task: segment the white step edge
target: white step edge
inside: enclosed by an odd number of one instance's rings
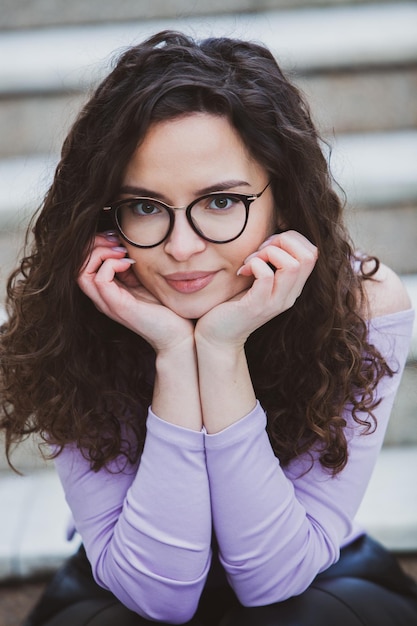
[[[330,162],[334,177],[346,192],[349,205],[380,205],[388,206],[406,202],[417,202],[417,130],[388,133],[371,133],[342,135],[330,140],[332,147]],[[16,227],[24,225],[29,217],[39,205],[51,182],[58,159],[56,155],[35,154],[30,156],[16,157],[0,160],[0,228]]]
[[[109,61],[116,51],[138,42],[160,30],[167,28],[183,31],[197,37],[224,35],[264,42],[280,60],[284,67],[305,70],[375,64],[408,63],[417,59],[417,6],[413,1],[387,4],[377,4],[280,10],[216,16],[195,16],[172,19],[130,21],[125,23],[3,32],[0,39],[0,91],[4,93],[70,89],[83,89],[99,78],[108,68]]]
[[[48,469],[23,477],[4,472],[0,474],[0,497],[5,515],[0,516],[0,580],[29,578],[53,572],[75,551],[81,540],[76,534],[69,542],[66,535],[71,516],[58,477],[54,470]],[[415,479],[417,472],[417,446],[396,448],[383,448],[356,519],[362,527],[389,549],[398,552],[408,552],[417,551],[417,489]]]

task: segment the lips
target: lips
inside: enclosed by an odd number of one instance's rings
[[[169,286],[178,292],[187,294],[199,291],[207,286],[213,279],[217,272],[189,272],[187,273],[177,273],[168,275],[164,277]]]

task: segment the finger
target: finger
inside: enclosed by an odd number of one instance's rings
[[[251,273],[246,275],[252,275],[256,279],[274,279],[274,270],[266,263],[258,257],[253,257],[245,266]]]
[[[318,251],[315,245],[299,232],[293,230],[289,230],[278,234],[273,235],[260,245],[258,251],[270,245],[280,247],[290,252],[297,249],[302,253],[303,249],[308,254],[312,254],[313,256],[317,256]]]
[[[291,258],[287,255],[287,263],[283,263],[276,257],[283,257],[284,255],[276,254],[274,261],[278,265],[278,269],[274,272],[267,263],[257,257],[251,259],[249,263],[255,278],[254,282],[248,293],[252,307],[256,307],[253,309],[266,320],[292,307],[302,291],[306,281],[306,277],[301,274],[300,265],[295,259]],[[288,258],[292,259],[288,262]]]
[[[252,268],[257,268],[258,275],[261,270],[261,263],[263,267],[262,272],[266,275],[273,275],[276,270],[298,271],[300,265],[296,258],[295,258],[283,249],[273,246],[269,246],[247,257],[243,266],[238,271],[238,275],[242,275],[246,276],[255,275]],[[256,260],[256,264],[252,263]]]
[[[263,301],[264,313],[268,316],[268,311],[277,314],[293,306],[295,302],[300,295],[309,276],[314,266],[312,259],[312,250],[307,254],[308,262],[304,260],[300,262],[294,255],[294,249],[292,254],[279,247],[270,245],[250,256],[240,271],[240,275],[253,276],[255,280],[250,291],[251,299]],[[261,280],[270,277],[269,281]],[[303,257],[302,253],[296,255]],[[272,270],[271,266],[277,269]]]
[[[125,252],[100,247],[94,249],[84,268],[80,273],[77,281],[79,286],[82,290],[94,303],[100,310],[104,309],[103,295],[107,292],[117,294],[120,290],[120,286],[117,285],[114,280],[116,273],[122,274],[128,270],[133,261],[125,256],[121,257]]]
[[[126,255],[127,251],[123,246],[106,246],[101,244],[94,247],[87,258],[83,267],[81,270],[80,275],[84,273],[91,274],[95,274],[104,261],[109,258],[122,258]]]
[[[268,244],[264,244],[254,253],[245,259],[244,268],[252,258],[256,257],[261,259],[277,270],[283,272],[295,273],[299,274],[301,280],[305,282],[311,273],[317,260],[318,255],[317,248],[304,237],[294,231],[271,237]],[[250,275],[250,270],[241,268],[238,272],[241,275]]]
[[[268,262],[276,267],[276,278],[274,292],[281,295],[286,294],[285,299],[288,306],[292,306],[301,293],[315,265],[316,257],[313,249],[304,250],[298,249],[296,245],[291,247],[291,254],[286,250],[273,246],[269,246],[263,250]]]
[[[94,281],[97,286],[113,284],[116,274],[122,274],[128,270],[135,261],[127,257],[117,259],[112,257],[105,260],[94,275]]]
[[[86,259],[85,264],[87,263],[92,253],[92,251],[99,247],[113,248],[122,247],[122,242],[116,231],[110,230],[112,231],[106,231],[95,235],[91,245],[87,247],[86,254]]]
[[[283,250],[303,264],[315,264],[318,256],[318,251],[316,247],[304,237],[298,233],[291,231],[293,232],[284,233],[280,235],[273,241],[267,245],[263,244],[257,252],[260,257],[264,259],[265,252],[273,248]]]
[[[83,285],[84,291],[90,298],[99,310],[114,319],[120,319],[120,313],[125,307],[122,303],[128,294],[128,288],[121,282],[115,279],[117,274],[121,274],[126,271],[126,265],[132,262],[130,259],[123,258],[118,260],[114,259],[109,259],[104,262],[92,280]]]

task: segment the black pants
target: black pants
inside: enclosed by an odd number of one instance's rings
[[[241,606],[230,587],[224,584],[220,586],[207,585],[203,592],[197,614],[186,626],[417,626],[417,586],[414,581],[403,573],[395,559],[380,544],[365,536],[342,550],[339,561],[316,578],[308,589],[300,595],[279,603],[263,607],[247,608]],[[155,623],[144,619],[127,609],[110,593],[97,586],[92,578],[91,570],[82,547],[79,552],[66,563],[52,580],[40,602],[22,626],[150,626]]]

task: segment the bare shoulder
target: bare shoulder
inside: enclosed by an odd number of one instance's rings
[[[387,266],[381,264],[377,272],[372,279],[364,281],[364,288],[368,303],[368,314],[370,318],[382,316],[405,310],[411,308],[411,301],[403,283],[397,274]]]

